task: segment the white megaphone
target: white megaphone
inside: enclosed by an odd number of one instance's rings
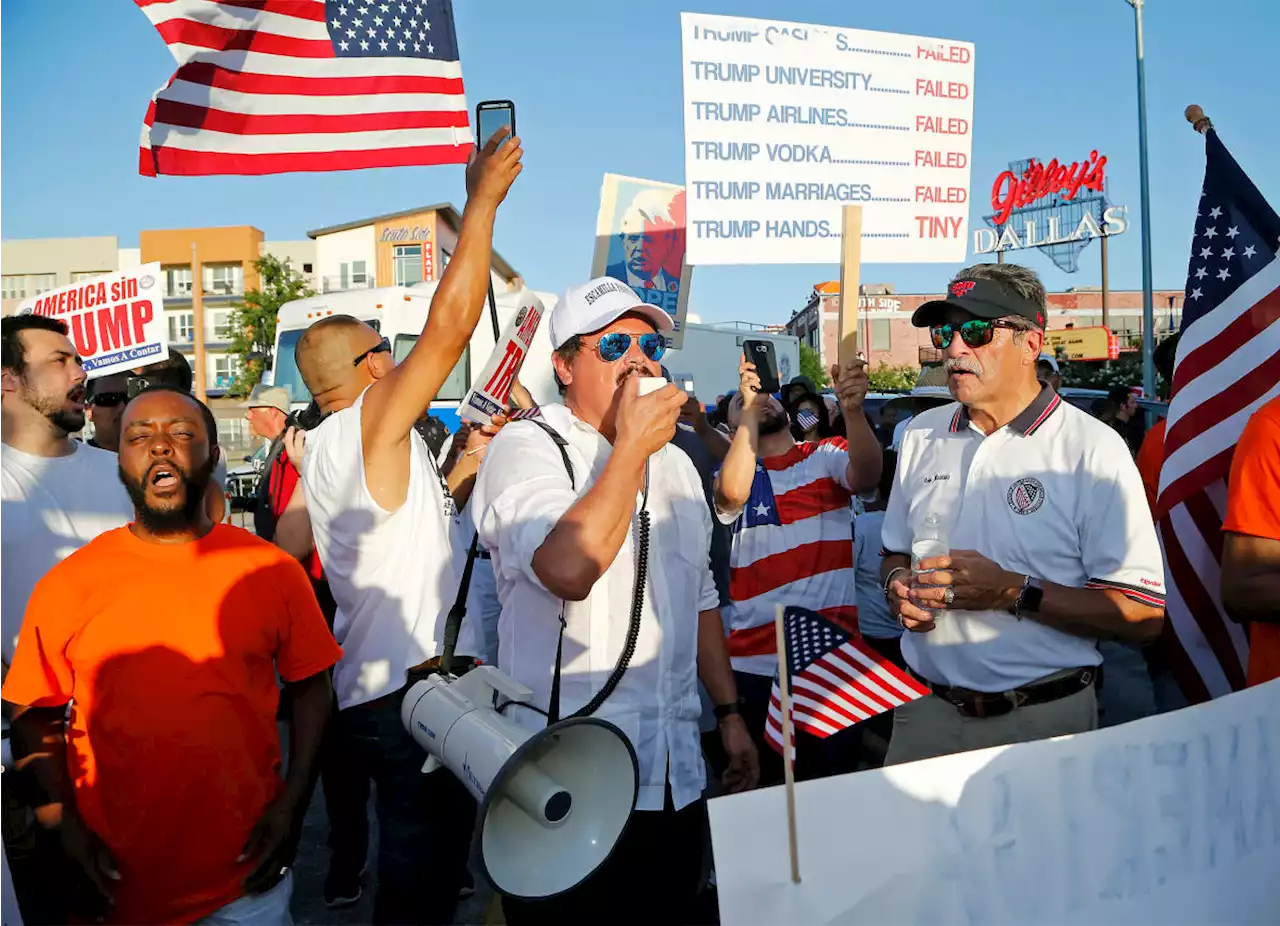
[[[478,666],[458,679],[434,675],[411,686],[402,703],[402,720],[410,734],[429,754],[424,773],[444,766],[470,790],[478,802],[475,855],[486,878],[499,893],[522,899],[544,899],[571,889],[593,874],[608,858],[627,826],[638,795],[638,766],[633,746],[614,725],[594,717],[570,718],[540,730],[528,731],[494,709],[495,692],[517,703],[531,701],[532,692],[491,666]]]

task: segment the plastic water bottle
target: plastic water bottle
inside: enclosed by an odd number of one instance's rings
[[[913,574],[920,574],[919,564],[922,560],[949,555],[949,549],[946,532],[938,515],[930,512],[925,518],[914,538],[911,547],[911,568]]]

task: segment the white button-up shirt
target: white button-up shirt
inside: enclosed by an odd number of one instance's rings
[[[1155,608],[1164,606],[1163,560],[1140,477],[1124,440],[1110,428],[1066,402],[1046,385],[1034,402],[1006,426],[987,436],[972,423],[965,408],[955,403],[916,415],[904,438],[882,532],[884,552],[909,553],[914,535],[928,514],[936,514],[948,533],[949,548],[975,550],[1005,569],[1069,587],[1111,588]],[[1008,611],[942,611],[932,632],[902,634],[903,659],[917,672],[932,682],[982,691],[1007,691],[1061,670],[1101,663],[1095,640],[1057,630],[1028,617],[1021,620]]]
[[[535,423],[521,420],[507,425],[489,446],[471,500],[482,544],[491,551],[501,609],[498,668],[534,691],[534,705],[548,708],[562,608],[565,616],[560,710],[563,718],[587,703],[610,676],[624,645],[631,616],[638,524],[639,495],[632,527],[615,558],[583,602],[563,602],[547,591],[533,570],[532,558],[561,517],[595,482],[612,454],[611,444],[562,405],[543,406],[543,420],[566,440],[577,489],[572,488],[557,444]],[[698,726],[701,709],[697,685],[698,612],[718,608],[718,596],[709,566],[711,522],[699,476],[686,454],[669,444],[649,459],[647,508],[651,523],[647,577],[639,635],[634,656],[620,684],[594,715],[615,724],[629,739],[637,754],[640,775],[639,810],[661,810],[668,780],[677,810],[700,797],[705,781]],[[546,719],[533,711],[512,708],[507,715],[533,729],[545,727]]]

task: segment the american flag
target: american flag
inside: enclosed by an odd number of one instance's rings
[[[139,169],[141,175],[264,174],[466,162],[472,143],[450,0],[134,0],[159,31],[178,63],[177,71],[151,101],[142,130]]]
[[[816,612],[800,608],[786,608],[783,618],[794,728],[824,738],[872,717],[928,694],[929,689],[891,663],[857,637]],[[771,746],[781,752],[783,747],[780,679],[775,675],[765,732]]]
[[[1280,219],[1210,128],[1206,137],[1206,172],[1195,224],[1179,345],[1177,349],[1157,506],[1158,527],[1166,557],[1168,621],[1176,642],[1171,655],[1174,671],[1187,695],[1194,703],[1244,688],[1249,644],[1242,628],[1225,617],[1219,593],[1222,525],[1226,508],[1226,480],[1236,444],[1250,415],[1280,391],[1280,258]]]

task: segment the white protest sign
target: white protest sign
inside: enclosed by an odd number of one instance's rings
[[[967,42],[727,16],[682,13],[688,235],[687,254],[690,264],[839,263],[842,205],[863,205],[862,262],[956,262],[965,259],[973,120],[974,46]]]
[[[164,313],[161,264],[150,263],[133,270],[96,277],[35,296],[19,306],[17,313],[44,315],[60,319],[68,325],[70,339],[79,353],[90,379],[167,359],[169,351]]]
[[[709,805],[721,917],[725,926],[748,924],[1011,924],[1137,924],[1276,923],[1280,908],[1280,686],[1279,680],[1206,703],[1091,733],[962,754],[796,784],[796,805],[801,883],[790,883],[785,802],[782,787],[715,799]]]
[[[507,410],[511,391],[545,310],[541,301],[532,291],[526,291],[520,298],[517,312],[508,324],[480,374],[459,406],[460,417],[482,424],[489,424],[493,417]]]

